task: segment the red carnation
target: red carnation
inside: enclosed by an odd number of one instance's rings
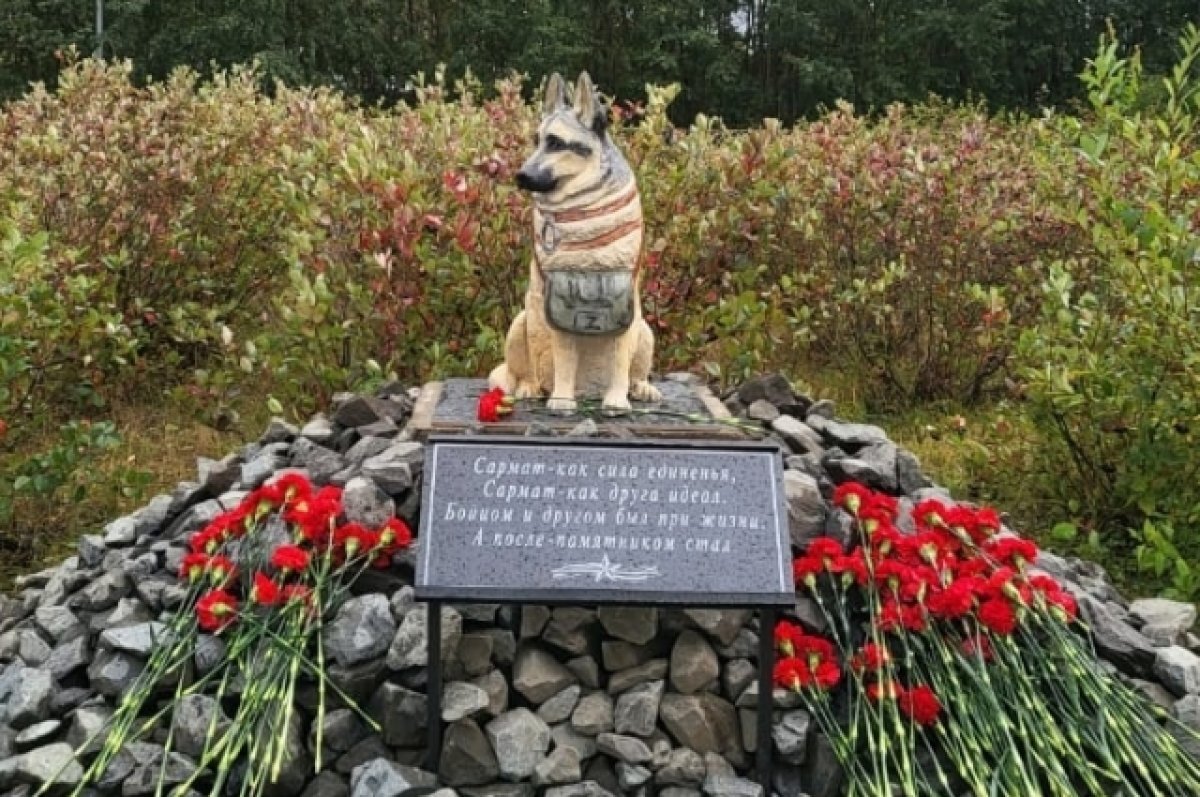
[[[970,612],[974,605],[976,589],[980,586],[978,579],[970,578],[963,578],[953,582],[944,589],[934,592],[927,601],[927,606],[933,615],[944,620],[953,620],[961,618]]]
[[[378,533],[369,530],[360,524],[356,523],[348,523],[338,528],[333,534],[333,542],[336,552],[347,559],[370,552],[378,545],[379,539]]]
[[[234,621],[237,613],[238,603],[234,596],[221,589],[216,589],[207,593],[198,600],[196,607],[200,628],[210,632],[219,631]]]
[[[815,589],[817,575],[824,571],[824,567],[821,561],[809,556],[803,556],[795,559],[793,563],[793,571],[794,581],[798,584],[803,584],[810,589]]]
[[[851,660],[851,667],[857,672],[875,672],[890,662],[891,658],[888,648],[869,641],[862,648]]]
[[[998,513],[993,509],[989,507],[984,507],[977,511],[975,515],[975,524],[985,536],[990,536],[1000,531],[1002,525]]]
[[[978,656],[982,658],[985,662],[989,662],[993,660],[995,655],[994,649],[989,639],[983,636],[966,638],[961,645],[961,650],[964,655],[971,658]]]
[[[994,633],[1006,636],[1011,634],[1016,629],[1017,621],[1015,612],[1009,601],[1001,597],[994,597],[986,600],[980,605],[978,612],[978,618],[980,622]]]
[[[387,521],[380,531],[380,544],[385,548],[391,551],[404,549],[411,545],[413,537],[410,529],[403,519],[393,517]]]
[[[932,528],[944,526],[948,510],[944,503],[935,499],[927,499],[918,503],[914,509],[914,516],[918,524]]]
[[[207,570],[213,583],[219,586],[224,584],[232,580],[236,573],[236,564],[228,557],[223,555],[220,555],[209,558]]]
[[[273,606],[279,603],[281,599],[281,590],[278,584],[259,571],[254,577],[249,597],[251,602],[266,606]]]
[[[857,515],[860,508],[868,504],[872,496],[870,490],[863,485],[855,482],[846,482],[836,488],[833,495],[833,504],[844,509],[853,515]]]
[[[884,700],[890,699],[894,700],[900,698],[904,692],[903,686],[894,681],[890,681],[885,684],[880,682],[872,683],[867,686],[866,693],[869,701],[873,703],[878,703]]]
[[[1016,537],[1007,537],[1005,538],[989,540],[985,545],[985,550],[995,559],[1002,564],[1021,570],[1026,566],[1034,563],[1038,554],[1038,547],[1031,541]]]
[[[298,603],[307,605],[312,603],[312,592],[310,588],[304,585],[298,584],[289,584],[282,587],[282,598],[285,603],[289,604]]]
[[[778,687],[798,692],[812,684],[814,677],[807,665],[799,659],[792,657],[787,657],[776,662],[773,673],[773,681]]]
[[[813,671],[816,683],[822,689],[829,690],[837,686],[841,678],[841,670],[835,662],[826,660],[819,663]]]
[[[280,545],[273,553],[270,560],[272,566],[284,572],[299,572],[308,567],[310,557],[307,552],[295,545]]]
[[[898,704],[901,711],[920,725],[929,726],[937,722],[942,707],[939,700],[933,690],[924,684],[904,691],[899,697]]]
[[[810,543],[806,552],[806,555],[820,561],[827,567],[829,566],[831,561],[844,555],[845,551],[839,542],[830,538],[819,538]]]
[[[803,631],[797,626],[789,622],[781,621],[776,624],[774,631],[774,640],[777,649],[786,656],[791,657],[797,655],[799,642],[804,636]]]
[[[209,558],[207,554],[200,552],[194,552],[184,555],[180,563],[179,570],[179,578],[190,582],[195,582],[201,578],[207,573]]]
[[[509,414],[511,410],[511,405],[502,388],[496,387],[480,395],[477,411],[478,420],[485,422],[494,422],[499,421],[501,416]]]
[[[896,499],[883,493],[872,493],[870,497],[869,508],[880,517],[887,520],[890,523],[896,519],[898,511],[898,503]]]
[[[312,484],[304,474],[294,471],[290,471],[280,476],[273,482],[273,486],[281,491],[284,503],[290,503],[309,496],[312,492]]]

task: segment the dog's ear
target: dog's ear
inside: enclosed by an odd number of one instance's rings
[[[574,94],[574,110],[580,122],[589,127],[598,135],[602,135],[608,124],[608,110],[597,94],[587,72],[581,72],[578,78]]]
[[[560,74],[554,73],[547,79],[543,104],[543,114],[550,114],[568,105],[567,86]]]

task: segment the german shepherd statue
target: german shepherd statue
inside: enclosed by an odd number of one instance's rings
[[[633,172],[608,135],[608,108],[601,102],[587,73],[580,74],[572,97],[560,75],[554,73],[547,82],[534,151],[516,174],[516,185],[534,195],[534,252],[524,310],[515,319],[506,337],[506,362],[493,370],[488,383],[518,398],[549,396],[548,408],[562,412],[574,411],[578,396],[600,396],[602,409],[614,414],[631,409],[630,399],[651,402],[661,400],[660,392],[649,383],[654,341],[652,332],[641,313],[639,267],[643,236],[642,206]]]

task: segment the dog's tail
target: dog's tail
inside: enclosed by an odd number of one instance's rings
[[[492,370],[489,376],[488,381],[489,388],[499,388],[503,389],[505,393],[511,395],[515,392],[516,386],[514,380],[512,380],[508,367],[506,363],[501,363]]]

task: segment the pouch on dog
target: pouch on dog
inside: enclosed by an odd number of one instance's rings
[[[627,269],[598,271],[554,270],[543,272],[545,287],[545,316],[552,327],[564,332],[582,335],[614,335],[626,331],[634,321],[634,273]]]

